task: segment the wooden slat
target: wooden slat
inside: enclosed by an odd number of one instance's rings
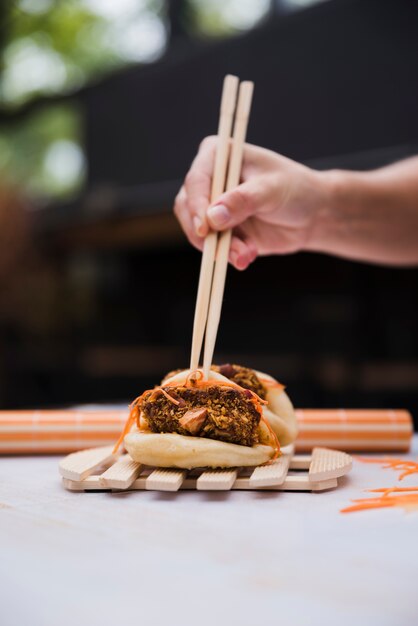
[[[177,491],[181,486],[186,474],[185,470],[157,469],[148,476],[145,482],[145,490],[172,491]]]
[[[292,470],[309,470],[311,462],[312,456],[311,454],[298,454],[291,459],[289,469]]]
[[[266,487],[261,487],[256,490],[287,491],[320,491],[337,487],[337,480],[333,479],[317,482],[311,482],[307,474],[305,473],[298,475],[287,475],[284,481],[281,485],[274,485]],[[250,490],[254,489],[250,485],[250,478],[238,478],[234,485],[234,489],[241,490]]]
[[[284,454],[273,462],[267,465],[256,467],[249,479],[249,483],[250,487],[256,489],[262,487],[281,485],[285,480],[289,467],[291,456],[290,454]]]
[[[316,482],[340,477],[349,472],[352,466],[352,460],[351,456],[343,452],[318,447],[313,449],[312,454],[312,458],[309,470],[309,478],[312,482]]]
[[[274,491],[321,491],[337,487],[337,479],[333,479],[317,482],[311,482],[306,474],[292,476],[287,476],[282,484],[257,488],[257,490]],[[81,481],[72,481],[67,479],[63,479],[63,484],[65,488],[71,491],[105,491],[110,490],[101,484],[99,476],[91,476]],[[249,478],[237,478],[231,490],[254,490],[249,483]],[[141,476],[131,484],[127,491],[142,491],[146,489],[147,478]],[[180,490],[196,490],[197,478],[186,478],[180,486]]]
[[[101,475],[99,481],[103,487],[115,489],[127,489],[136,479],[139,475],[143,467],[142,465],[132,460],[129,455],[124,455]]]
[[[196,481],[196,489],[198,490],[219,491],[232,489],[236,479],[237,479],[237,470],[215,470],[211,471],[204,471]]]
[[[89,449],[70,454],[60,461],[59,466],[59,471],[62,477],[75,481],[82,480],[88,476],[97,469],[113,460],[116,456],[112,453],[113,445],[104,447]]]
[[[82,480],[77,481],[75,480],[71,480],[64,478],[62,480],[63,485],[67,490],[72,491],[108,491],[109,489],[104,487],[100,482],[100,476],[89,476]]]

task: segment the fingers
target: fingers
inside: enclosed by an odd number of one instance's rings
[[[215,205],[210,207],[207,211],[207,216],[210,227],[218,231],[222,231],[237,226],[256,213],[261,204],[261,195],[253,181],[247,181],[230,191],[223,194]]]
[[[215,205],[210,206],[210,201],[212,178],[217,142],[217,137],[208,137],[203,141],[187,175],[183,186],[176,199],[174,211],[181,226],[190,242],[197,248],[202,250],[204,239],[211,228],[217,231],[222,231],[230,228],[234,229],[229,258],[230,263],[238,270],[242,270],[248,267],[257,256],[258,252],[256,246],[246,234],[244,225],[238,232],[237,227],[262,209],[265,198],[264,185],[257,182],[259,178],[255,173],[234,189],[221,195]],[[255,169],[260,148],[247,145],[244,166]]]
[[[217,136],[212,136],[204,139],[185,179],[184,186],[184,196],[180,211],[183,215],[182,225],[189,239],[191,240],[191,227],[198,238],[204,238],[211,228],[218,230],[222,230],[233,227],[242,222],[256,210],[257,202],[254,196],[254,183],[250,181],[244,183],[231,192],[224,193],[216,203],[216,205],[209,208],[210,202],[212,179],[217,143]],[[246,146],[246,154],[245,158],[251,165],[251,154],[261,149],[251,146]],[[190,219],[184,214],[188,211],[190,215]]]
[[[257,248],[250,238],[241,230],[237,228],[231,240],[229,258],[229,262],[238,270],[244,270],[253,262],[258,255]],[[184,187],[182,187],[179,192],[176,198],[174,208],[174,212],[182,228],[190,242],[199,250],[203,250],[204,239],[196,235],[195,229],[192,220],[192,214],[188,208],[187,199],[187,195]]]
[[[256,259],[258,252],[254,243],[249,238],[241,238],[242,236],[232,235],[229,257],[229,261],[237,270],[244,270]]]
[[[188,207],[187,195],[184,186],[180,190],[176,197],[174,207],[174,212],[184,232],[191,244],[195,246],[198,250],[203,250],[203,239],[197,235],[193,222],[193,217]]]
[[[187,204],[190,211],[192,224],[195,232],[198,237],[205,237],[209,230],[206,216],[206,212],[209,205],[216,148],[216,137],[207,137],[203,141],[187,175],[185,181],[184,186],[187,199]]]

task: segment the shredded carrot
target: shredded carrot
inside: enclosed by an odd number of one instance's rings
[[[253,391],[245,388],[232,381],[226,380],[219,380],[215,379],[205,380],[203,378],[203,372],[199,369],[194,371],[190,372],[184,384],[185,387],[202,388],[202,389],[213,386],[226,387],[230,387],[251,394],[250,400],[254,403],[259,413],[261,414],[261,407],[258,405],[264,405],[268,404],[268,401],[261,398]],[[171,382],[165,383],[164,387],[175,387],[180,386],[176,380]],[[199,375],[199,377],[195,376]]]
[[[403,480],[407,476],[418,473],[418,462],[407,460],[395,458],[375,458],[355,457],[358,461],[365,463],[374,463],[381,464],[383,469],[392,469],[396,471],[400,471],[403,472],[399,475],[398,480]]]
[[[372,493],[383,493],[383,496],[387,496],[391,494],[392,493],[405,492],[414,491],[418,491],[418,487],[392,487],[390,488],[368,489],[367,492]]]
[[[186,379],[186,386],[191,382],[192,386],[195,382],[199,381],[202,381],[204,378],[204,374],[202,370],[197,369],[190,372]]]
[[[125,435],[129,432],[132,427],[134,423],[138,419],[137,415],[135,411],[135,407],[132,407],[127,421],[126,422],[121,434],[118,439],[116,443],[112,452],[115,454],[117,453],[120,447],[123,442]]]
[[[272,437],[275,444],[274,447],[274,454],[271,460],[269,461],[271,462],[277,459],[280,453],[280,444],[277,436],[267,419],[265,418],[263,414],[260,414],[260,418],[265,424],[268,429],[270,434]]]
[[[370,490],[369,491],[384,494],[378,497],[372,498],[356,499],[352,501],[354,504],[341,510],[342,513],[354,512],[371,509],[400,507],[406,509],[418,509],[418,493],[404,493],[407,492],[414,492],[418,491],[418,487],[402,488],[392,487],[394,488],[386,488]],[[402,492],[402,495],[395,496],[390,494]]]
[[[418,493],[407,493],[418,491],[418,487],[393,487],[389,488],[368,489],[367,492],[383,494],[375,498],[368,498],[351,500],[354,504],[341,510],[342,513],[371,509],[394,507],[401,507],[407,509],[414,508],[418,508]],[[406,476],[418,473],[418,462],[402,459],[389,457],[379,458],[356,457],[357,460],[364,463],[376,463],[381,465],[383,469],[392,469],[401,473],[398,477],[399,481],[403,480]],[[402,493],[402,495],[391,495],[396,493]]]
[[[163,393],[163,394],[169,401],[178,406],[180,403],[179,401],[175,399],[162,388],[160,388],[157,390]]]

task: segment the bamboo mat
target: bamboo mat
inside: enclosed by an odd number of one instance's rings
[[[0,411],[0,454],[63,454],[86,448],[112,445],[117,439],[128,416],[128,408],[118,408],[100,407],[63,410]],[[346,451],[376,451],[385,452],[400,451],[405,452],[409,450],[413,431],[413,422],[410,414],[407,410],[323,409],[300,409],[296,411],[299,425],[299,433],[296,443],[296,452],[310,452],[316,445]]]

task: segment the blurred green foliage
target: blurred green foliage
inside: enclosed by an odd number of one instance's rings
[[[52,197],[69,197],[79,190],[85,178],[85,167],[82,149],[81,117],[75,102],[62,105],[48,106],[13,126],[3,126],[0,132],[0,180],[21,187],[22,191],[36,200]]]
[[[124,44],[124,33],[135,21],[139,23],[151,17],[162,22],[162,2],[157,0],[113,0],[114,10],[110,0],[97,1],[87,0],[22,0],[8,3],[4,22],[3,65],[2,85],[0,89],[0,104],[15,107],[37,94],[65,91],[79,86],[89,79],[99,77],[103,74],[139,60],[135,55],[129,55]],[[44,68],[49,71],[50,76],[43,76],[38,88],[29,74],[26,89],[19,83],[19,71],[24,72],[27,68],[37,73],[36,60],[39,60],[39,72]],[[147,61],[147,51],[143,55]],[[160,52],[164,46],[159,46]]]
[[[79,192],[85,178],[85,167],[82,146],[82,118],[75,99],[67,98],[64,104],[49,104],[47,99],[49,95],[70,94],[82,86],[132,63],[152,61],[164,52],[170,30],[168,18],[174,6],[163,0],[10,0],[0,8],[3,15],[1,29],[1,47],[0,114],[7,112],[7,123],[0,124],[0,182],[10,180],[35,199],[46,198],[66,198]],[[269,9],[271,0],[177,0],[178,15],[187,15],[185,27],[191,37],[227,36],[253,26]],[[42,108],[13,121],[13,112],[40,98],[46,98]]]
[[[270,9],[272,4],[271,0],[189,0],[189,3],[193,9],[193,26],[196,34],[205,37],[212,37],[229,36],[251,28],[267,15]]]
[[[116,0],[112,3],[87,0],[23,0],[3,5],[2,44],[2,72],[0,86],[0,106],[3,111],[13,112],[34,99],[54,94],[70,93],[84,84],[138,60],[134,46],[127,50],[123,37],[124,31],[134,23],[150,23],[150,16],[162,23],[162,3],[157,0],[136,1]],[[13,182],[35,199],[52,197],[65,198],[79,192],[85,176],[85,169],[82,148],[82,118],[75,99],[61,105],[44,103],[42,109],[14,121],[11,115],[0,127],[0,180]],[[150,53],[161,52],[165,41],[154,37],[150,42]],[[138,49],[147,60],[147,51],[139,40]]]
[[[20,48],[34,44],[39,49],[58,57],[65,69],[65,78],[59,88],[71,86],[80,83],[82,79],[91,74],[102,71],[117,64],[118,57],[114,50],[106,46],[104,39],[106,27],[105,20],[89,11],[77,0],[66,0],[62,2],[55,2],[46,13],[32,14],[24,12],[15,6],[11,9],[4,55],[5,59],[5,77],[7,85],[8,72],[12,71],[12,67]],[[20,103],[37,92],[19,94],[13,98],[2,90],[2,100],[13,105]],[[41,93],[45,90],[39,89]]]

